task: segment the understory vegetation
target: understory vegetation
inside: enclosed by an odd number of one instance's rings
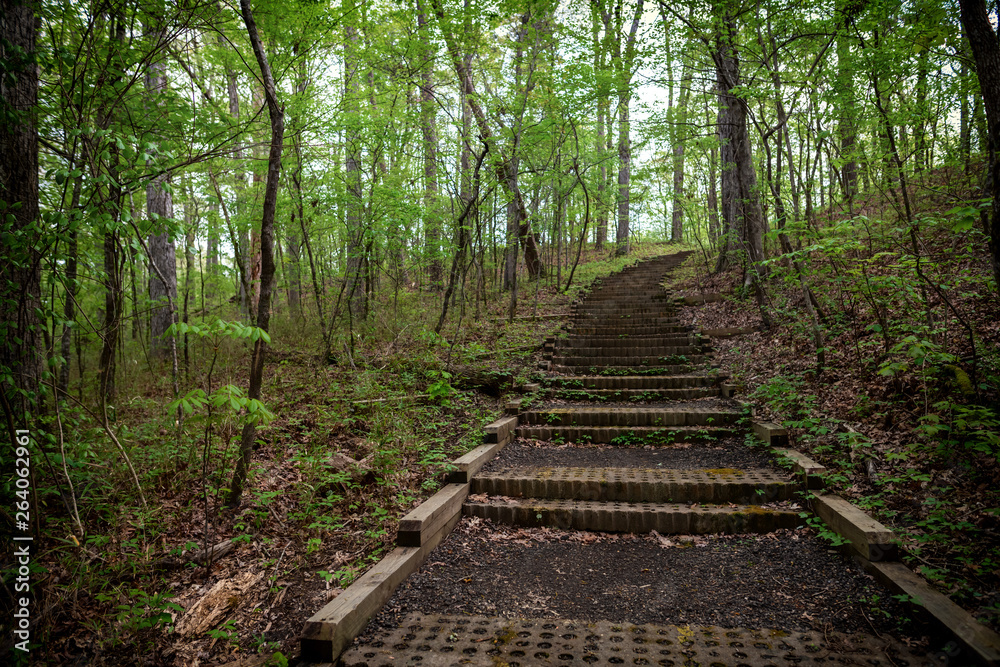
[[[767,297],[776,328],[763,332],[758,306],[744,290],[740,270],[709,274],[702,259],[690,258],[680,293],[725,292],[727,301],[685,309],[685,316],[705,328],[744,327],[754,332],[714,342],[724,368],[730,368],[741,396],[755,406],[758,415],[788,426],[794,445],[827,467],[826,484],[864,508],[899,534],[907,563],[987,624],[1000,627],[1000,336],[1000,311],[978,222],[980,208],[968,177],[948,169],[925,174],[914,186],[909,196],[918,203],[912,223],[907,224],[900,201],[888,192],[870,198],[854,217],[843,211],[827,211],[814,224],[787,231],[795,249],[768,262]],[[815,298],[812,314],[804,299]]]
[[[78,399],[54,412],[35,479],[45,546],[32,566],[41,608],[33,660],[59,664],[83,653],[91,663],[138,662],[148,652],[185,665],[202,655],[232,655],[293,656],[303,621],[393,547],[397,520],[432,494],[447,476],[450,461],[483,442],[483,426],[501,415],[502,397],[537,375],[537,349],[565,320],[533,317],[566,315],[569,303],[595,278],[668,249],[658,244],[641,244],[629,258],[592,259],[580,264],[576,285],[564,293],[547,284],[524,284],[521,295],[526,315],[508,322],[505,294],[435,334],[436,311],[425,302],[436,297],[420,292],[386,296],[385,312],[395,315],[364,329],[349,354],[345,345],[339,359],[326,356],[320,332],[280,312],[271,323],[267,401],[252,410],[240,384],[253,332],[248,326],[206,324],[191,334],[178,400],[163,366],[137,364],[123,373],[118,390],[129,398],[106,425]],[[243,424],[251,418],[259,423],[247,495],[237,508],[226,507],[225,498]],[[243,585],[222,590],[201,604],[202,625],[180,619],[218,583],[237,580]],[[231,548],[208,559],[210,548]]]
[[[989,623],[998,623],[1000,240],[1000,73],[999,6],[984,1],[582,0],[280,0],[15,0],[0,7],[0,395],[3,546],[31,542],[28,555],[4,557],[0,651],[11,648],[14,613],[31,615],[17,659],[37,663],[190,665],[243,658],[280,665],[292,654],[302,623],[390,548],[397,519],[444,481],[450,460],[477,445],[508,394],[536,374],[538,345],[557,332],[572,300],[595,279],[652,254],[690,250],[686,291],[726,291],[728,300],[685,309],[691,326],[760,329],[719,343],[724,363],[760,411],[790,425],[799,444],[829,466],[828,481],[900,531],[910,563]],[[640,369],[593,372],[655,374],[701,369],[701,354],[662,356]],[[622,445],[661,443],[672,435],[621,438]]]

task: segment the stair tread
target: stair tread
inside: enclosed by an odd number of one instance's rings
[[[764,514],[793,514],[797,516],[802,508],[794,502],[775,503],[771,506],[725,503],[703,503],[639,502],[533,498],[518,498],[503,496],[487,496],[483,494],[477,494],[475,499],[466,501],[464,507],[491,506],[503,506],[554,509],[614,511],[655,512],[708,513],[737,514],[741,513]]]
[[[762,468],[671,469],[655,468],[622,467],[556,466],[515,467],[504,471],[480,473],[473,478],[519,478],[552,480],[635,481],[640,483],[649,482],[673,481],[695,484],[704,483],[727,484],[766,483],[780,483],[799,484],[790,474]]]

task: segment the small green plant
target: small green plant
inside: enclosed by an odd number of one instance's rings
[[[427,390],[431,400],[441,405],[450,405],[450,400],[456,391],[454,387],[449,382],[453,375],[447,371],[438,371],[434,370],[429,372],[428,374],[432,381],[428,384]]]
[[[806,524],[814,530],[819,538],[828,542],[832,546],[837,547],[851,543],[846,539],[828,527],[820,518],[805,512],[800,512],[799,517],[805,519]]]
[[[236,623],[235,619],[230,619],[218,627],[207,631],[206,635],[215,639],[224,641],[229,645],[235,648],[239,647],[239,634],[236,628]]]

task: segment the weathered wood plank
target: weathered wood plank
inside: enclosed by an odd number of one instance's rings
[[[397,545],[401,547],[421,547],[448,521],[455,515],[461,513],[461,506],[469,492],[469,484],[451,483],[444,487],[400,520],[397,535]]]
[[[947,596],[932,587],[927,581],[900,562],[869,562],[862,562],[866,569],[884,585],[892,591],[910,596],[914,602],[922,607],[953,634],[968,651],[984,664],[992,666],[1000,665],[1000,635],[980,623],[968,612],[957,605]],[[963,656],[948,654],[948,658],[955,660]],[[967,664],[969,660],[961,660],[955,664]]]
[[[765,443],[773,447],[787,447],[789,443],[789,437],[787,429],[779,425],[772,422],[754,422],[753,427],[754,434]]]
[[[398,547],[353,583],[342,593],[310,618],[305,624],[300,640],[301,658],[307,662],[335,662],[341,653],[363,629],[372,617],[392,595],[403,580],[419,568],[433,549],[448,535],[461,518],[461,514],[457,514],[447,523],[422,547]]]
[[[821,477],[826,471],[825,466],[821,465],[797,450],[789,449],[776,449],[777,453],[792,461],[797,473],[803,475],[808,489],[818,489],[823,488],[823,482]]]
[[[898,559],[898,550],[893,532],[842,497],[830,494],[815,496],[812,501],[813,511],[835,532],[850,541],[852,548],[869,561],[890,561]]]
[[[449,475],[449,483],[467,484],[479,470],[500,451],[505,443],[482,444],[451,463],[456,469]]]
[[[518,420],[518,416],[506,416],[490,424],[485,427],[485,433],[484,442],[489,444],[502,442],[512,435],[517,425]]]

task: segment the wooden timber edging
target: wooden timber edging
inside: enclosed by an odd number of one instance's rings
[[[867,572],[892,592],[908,596],[911,603],[923,609],[941,627],[957,640],[946,645],[942,652],[946,662],[958,660],[957,664],[970,664],[974,662],[991,666],[1000,666],[1000,635],[981,623],[970,613],[962,608],[899,560],[900,551],[892,531],[875,520],[847,500],[833,494],[822,494],[814,497],[811,504],[813,511],[834,531],[849,541],[848,550]]]
[[[775,452],[787,459],[791,462],[796,473],[803,478],[804,485],[807,490],[814,490],[823,488],[823,482],[822,475],[826,473],[826,468],[800,452],[791,449],[775,448]]]
[[[957,644],[953,642],[945,646],[941,652],[944,659],[940,664],[970,664],[970,658],[985,665],[994,666],[1000,665],[1000,635],[979,622],[968,612],[956,604],[946,595],[937,590],[922,577],[901,562],[873,562],[857,557],[862,566],[884,586],[896,593],[908,596],[913,604],[921,607],[956,638]]]
[[[446,538],[461,518],[463,504],[470,490],[469,478],[513,439],[518,419],[515,415],[501,418],[485,427],[485,443],[454,461],[455,470],[445,487],[401,519],[397,536],[397,547],[335,598],[306,621],[300,639],[301,660],[314,663],[333,663],[388,600],[403,581],[423,564],[432,550]]]
[[[879,583],[894,593],[908,596],[913,604],[923,609],[941,627],[953,636],[956,641],[948,644],[940,652],[945,662],[963,664],[975,662],[993,667],[1000,667],[1000,635],[981,623],[970,613],[962,608],[899,560],[900,552],[893,532],[846,499],[830,494],[815,495],[810,505],[814,513],[836,533],[849,541],[848,551]],[[775,448],[776,453],[792,461],[794,470],[804,478],[808,489],[822,489],[822,475],[827,469],[800,452],[791,449]]]

